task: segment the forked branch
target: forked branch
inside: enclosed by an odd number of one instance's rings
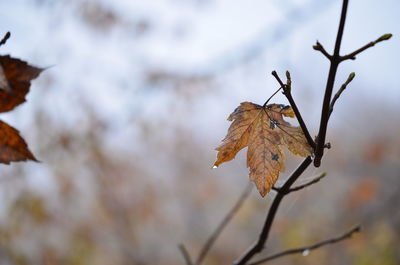
[[[355,51],[345,56],[340,56],[340,49],[342,40],[348,5],[348,0],[343,0],[341,15],[333,55],[329,55],[320,43],[317,40],[317,44],[313,46],[314,49],[319,51],[330,60],[330,67],[327,81],[325,91],[321,115],[320,125],[316,143],[314,166],[319,168],[324,151],[326,136],[328,122],[333,108],[333,105],[345,88],[348,83],[338,91],[333,100],[333,104],[331,104],[332,91],[334,86],[335,78],[339,64],[344,61],[350,59],[354,60],[356,55],[382,41],[388,40],[393,36],[390,33],[382,35],[380,38],[367,44]]]
[[[290,190],[285,191],[287,194],[293,192],[298,191],[312,185],[317,183],[327,175],[325,172],[323,173],[317,177],[312,179],[312,180],[304,184],[300,185],[294,187],[289,189]],[[281,187],[273,187],[272,189],[276,191],[277,192],[283,192]]]

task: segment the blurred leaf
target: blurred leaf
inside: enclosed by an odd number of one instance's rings
[[[378,192],[378,184],[379,184],[377,180],[373,178],[364,178],[359,182],[349,191],[348,200],[348,204],[350,208],[357,208],[365,204],[371,200],[375,198]]]
[[[20,221],[33,221],[38,224],[46,222],[50,217],[47,211],[44,199],[33,193],[28,191],[21,193],[10,209],[10,216],[14,216],[14,223],[18,223]]]
[[[216,150],[219,151],[217,155],[217,160],[214,165],[216,167],[222,163],[232,160],[241,149],[248,146],[247,159],[247,165],[250,169],[250,178],[256,185],[262,197],[265,196],[277,180],[280,172],[284,171],[285,167],[284,160],[285,156],[281,146],[284,145],[294,154],[302,156],[307,156],[311,154],[311,148],[308,144],[300,127],[293,127],[287,122],[283,120],[283,116],[290,117],[296,117],[291,107],[280,104],[270,104],[264,107],[259,105],[248,102],[243,102],[228,118],[229,121],[233,121],[223,142]]]
[[[31,152],[23,138],[19,135],[19,131],[0,120],[0,163],[9,164],[10,162],[23,161],[29,160],[38,161]]]
[[[30,81],[38,76],[43,70],[29,65],[24,61],[10,57],[9,54],[5,56],[0,56],[0,112],[4,112],[9,111],[13,109],[17,106],[26,101],[25,98],[26,94],[29,92],[30,85]]]
[[[9,54],[5,56],[0,56],[0,112],[4,112],[9,111],[26,101],[25,96],[29,91],[30,81],[38,76],[43,69],[37,68],[29,65],[24,61],[10,57]],[[30,152],[26,143],[17,130],[0,120],[0,163],[8,164],[11,162],[31,160],[37,161],[31,152]]]

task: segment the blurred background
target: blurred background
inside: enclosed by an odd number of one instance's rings
[[[0,36],[10,31],[12,35],[0,53],[23,59],[38,67],[49,67],[33,84],[26,103],[9,113],[2,113],[1,119],[19,129],[35,155],[42,163],[14,163],[10,166],[0,165],[0,264],[45,264],[97,265],[120,264],[185,264],[176,246],[183,242],[194,258],[204,242],[237,199],[249,180],[243,150],[235,160],[211,170],[216,155],[215,151],[230,124],[226,119],[241,101],[250,101],[261,104],[279,87],[270,73],[274,69],[283,77],[286,70],[292,73],[294,96],[313,137],[317,133],[323,94],[329,65],[327,59],[311,48],[318,39],[330,53],[333,49],[341,5],[339,0],[250,0],[149,0],[143,1],[113,0],[17,0],[0,2]],[[341,234],[360,222],[364,230],[349,240],[310,252],[308,256],[296,255],[276,260],[273,264],[322,264],[389,265],[400,264],[400,191],[400,91],[398,83],[400,64],[399,18],[400,2],[395,0],[350,0],[341,54],[348,53],[386,33],[393,33],[395,37],[364,52],[354,61],[347,61],[340,66],[336,81],[336,90],[352,71],[357,75],[336,104],[327,138],[333,147],[325,154],[321,168],[311,167],[297,183],[304,183],[325,171],[329,174],[323,181],[286,198],[279,212],[267,247],[261,256],[289,248],[302,246]],[[262,199],[254,188],[252,194],[217,241],[204,264],[231,264],[257,237],[274,194],[270,193]],[[281,184],[302,159],[288,155],[287,170],[277,183]],[[278,95],[270,102],[287,103],[283,95]]]

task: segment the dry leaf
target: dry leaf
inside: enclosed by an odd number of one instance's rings
[[[25,102],[25,97],[29,90],[31,80],[37,77],[43,69],[37,68],[29,65],[25,62],[21,60],[13,58],[8,55],[4,56],[0,56],[0,112],[4,112],[12,110],[17,106]],[[0,163],[8,164],[11,162],[31,160],[36,161],[36,159],[30,151],[26,143],[17,130],[0,120]]]
[[[9,111],[13,109],[25,101],[25,97],[29,90],[30,85],[30,81],[38,76],[43,70],[43,69],[38,68],[31,66],[24,61],[6,55],[4,56],[0,56],[0,112],[4,112]]]
[[[11,162],[31,160],[37,161],[33,154],[29,150],[27,145],[23,138],[20,136],[18,130],[15,129],[2,121],[0,121],[0,163],[8,164]]]
[[[276,182],[280,172],[284,171],[285,167],[285,156],[282,147],[284,145],[293,153],[304,157],[311,155],[312,149],[308,143],[300,127],[293,127],[287,122],[283,120],[283,116],[294,118],[295,115],[291,107],[280,104],[270,104],[265,107],[249,102],[242,102],[228,118],[229,121],[233,121],[228,130],[227,136],[223,140],[221,145],[215,149],[218,151],[217,160],[214,165],[216,167],[222,163],[232,160],[240,150],[247,146],[247,165],[250,169],[250,178],[256,185],[261,195],[265,196]]]

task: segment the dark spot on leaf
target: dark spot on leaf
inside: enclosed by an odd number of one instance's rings
[[[285,105],[281,104],[281,108],[282,110],[286,110],[287,109],[291,107],[289,105]]]
[[[279,157],[279,155],[277,154],[272,153],[272,160],[277,161],[278,161]]]
[[[279,123],[277,120],[270,118],[270,128],[273,129],[280,124]]]

